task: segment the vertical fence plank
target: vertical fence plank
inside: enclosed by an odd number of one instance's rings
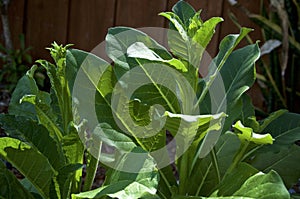
[[[115,25],[118,26],[127,26],[136,28],[151,27],[164,27],[165,21],[164,17],[157,15],[161,12],[165,11],[167,4],[167,0],[157,0],[153,1],[145,0],[118,0],[117,5],[117,9]],[[165,39],[165,35],[162,29],[143,29],[149,35],[160,43],[164,43]]]
[[[49,47],[53,41],[64,44],[66,43],[67,24],[68,8],[68,4],[69,0],[53,0],[49,1],[37,0],[28,0],[26,22],[26,38],[27,44],[33,47],[32,55],[34,59],[41,58],[45,58],[49,59],[49,53],[45,49],[45,47]]]
[[[105,39],[105,36],[109,27],[113,26],[114,22],[114,12],[115,0],[88,0],[90,1],[82,0],[78,0],[74,1],[71,1],[70,12],[69,24],[68,37],[68,43],[72,43],[76,45],[74,47],[89,51],[93,49],[94,47]]]
[[[166,6],[167,2],[166,0],[157,0],[153,1],[145,0],[118,0],[116,18],[116,25],[118,25],[136,27],[140,28],[141,27],[163,27],[164,25],[164,21],[163,17],[158,16],[159,13],[165,11]]]
[[[17,0],[19,1],[13,0],[9,6],[8,14],[9,16],[10,27],[12,39],[13,44],[15,48],[19,48],[20,46],[19,35],[23,33],[23,23],[24,13],[25,1],[23,0]],[[2,32],[2,29],[1,30]]]
[[[235,33],[239,33],[239,30],[229,17],[229,12],[231,12],[237,17],[239,24],[243,27],[247,27],[252,28],[255,30],[249,34],[253,41],[259,40],[261,39],[261,35],[260,28],[247,17],[245,13],[244,13],[240,10],[231,6],[228,2],[228,0],[224,0],[224,10],[223,17],[225,20],[221,27],[221,38],[222,38],[229,34]],[[246,0],[240,0],[239,3],[252,12],[255,13],[259,14],[260,10],[259,4],[260,6],[260,0],[254,0],[250,1]],[[241,46],[243,46],[247,44],[246,40],[244,40],[241,44]]]

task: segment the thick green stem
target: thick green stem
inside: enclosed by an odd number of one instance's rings
[[[188,190],[186,190],[189,171],[188,170],[188,154],[187,152],[182,155],[182,156],[179,160],[179,166],[180,164],[179,171],[179,195],[185,195],[187,191]]]
[[[87,191],[91,190],[94,180],[98,166],[98,163],[99,161],[89,153],[87,154],[89,161],[87,165],[86,171],[86,175],[83,188],[83,191]]]

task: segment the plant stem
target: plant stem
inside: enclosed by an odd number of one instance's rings
[[[188,168],[188,151],[186,151],[179,160],[180,163],[178,164],[180,165],[179,170],[179,195],[185,195],[187,191],[186,189],[187,185],[188,175],[189,173],[187,168]]]
[[[86,177],[84,182],[83,191],[89,191],[91,189],[96,173],[98,167],[98,163],[99,161],[89,153],[87,154],[88,158],[87,158],[89,161],[86,168]]]
[[[212,164],[215,170],[217,176],[218,184],[219,184],[221,180],[219,168],[217,159],[216,155],[215,148],[212,149],[210,153],[212,161]]]

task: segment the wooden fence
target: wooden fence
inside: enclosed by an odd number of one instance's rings
[[[26,45],[33,47],[31,53],[34,59],[49,58],[48,52],[44,49],[54,41],[64,44],[71,43],[75,44],[75,47],[84,50],[91,50],[98,44],[104,40],[108,28],[114,26],[147,27],[166,27],[169,25],[163,17],[158,16],[159,12],[170,10],[177,0],[11,0],[9,11],[10,22],[13,40],[16,46],[18,43],[18,35],[24,32],[26,40]],[[226,35],[230,33],[236,33],[239,31],[229,18],[228,13],[229,9],[234,12],[243,26],[255,28],[257,30],[251,36],[255,39],[259,38],[260,32],[258,28],[252,23],[247,18],[244,14],[230,6],[226,0],[188,0],[197,10],[202,9],[201,17],[204,19],[214,16],[221,16],[226,20],[218,28],[213,40],[209,48],[209,52],[213,55],[217,52],[218,42]],[[260,0],[240,0],[239,2],[253,12],[258,13]]]

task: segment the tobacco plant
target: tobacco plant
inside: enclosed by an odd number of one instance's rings
[[[200,20],[200,12],[195,11],[187,2],[179,1],[171,11],[159,14],[170,21],[170,30],[167,35],[170,52],[146,34],[136,29],[125,27],[110,28],[106,37],[106,54],[112,60],[111,64],[94,54],[54,44],[50,51],[55,64],[42,60],[36,62],[46,69],[52,85],[50,92],[38,91],[33,75],[38,66],[33,66],[19,82],[11,100],[8,115],[0,115],[0,125],[10,137],[0,138],[0,156],[11,163],[26,177],[20,182],[1,165],[1,195],[5,198],[179,198],[232,198],[236,199],[253,198],[290,198],[287,188],[297,181],[300,172],[297,166],[300,156],[300,149],[295,143],[299,139],[300,116],[283,110],[278,111],[261,121],[256,120],[253,106],[250,99],[245,93],[255,81],[255,69],[254,64],[261,54],[257,43],[235,50],[238,44],[252,29],[242,28],[239,34],[228,35],[221,41],[218,54],[210,63],[207,74],[198,73],[202,66],[201,58],[205,56],[205,50],[214,33],[216,26],[223,20],[217,16],[205,21]],[[90,191],[98,162],[107,169],[105,181],[101,187]],[[82,171],[84,154],[86,158],[86,176],[83,184]]]

